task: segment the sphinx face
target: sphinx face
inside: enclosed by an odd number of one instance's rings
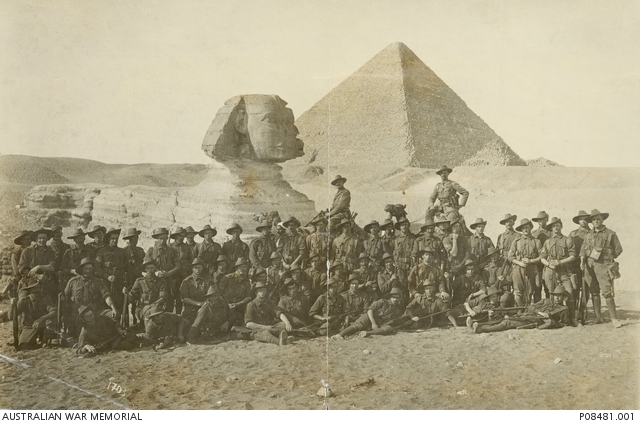
[[[292,110],[286,107],[286,103],[277,96],[263,95],[243,95],[246,117],[246,131],[258,160],[277,162],[283,162],[303,155],[303,142],[297,138],[298,131],[294,124],[294,116]]]

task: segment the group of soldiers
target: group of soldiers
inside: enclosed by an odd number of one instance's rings
[[[603,323],[600,298],[604,297],[614,327],[620,327],[614,300],[614,279],[619,277],[617,258],[623,250],[616,234],[602,223],[610,216],[595,209],[588,213],[581,211],[572,220],[579,226],[566,237],[561,220],[542,211],[534,218],[517,221],[517,215],[506,214],[500,222],[506,229],[494,242],[483,233],[487,222],[479,217],[468,228],[458,209],[464,206],[470,193],[448,178],[453,169],[444,167],[436,172],[443,180],[435,187],[420,234],[413,234],[403,206],[388,209],[390,218],[358,227],[350,210],[351,193],[345,187],[346,178],[338,175],[331,183],[337,190],[332,206],[303,226],[295,217],[259,224],[254,230],[260,235],[248,244],[242,240],[243,228],[235,222],[226,231],[229,239],[221,245],[215,241],[216,227],[153,229],[154,244],[145,250],[137,245],[141,231],[131,227],[125,231],[95,225],[88,233],[79,228],[66,237],[73,245],[65,244],[61,227],[21,232],[12,255],[14,278],[4,293],[11,297],[15,348],[24,349],[68,343],[82,354],[152,345],[158,349],[176,344],[245,339],[283,345],[298,337],[327,336],[337,341],[354,335],[389,334],[402,329],[417,330],[440,324],[472,329],[474,333],[520,328],[550,328],[587,323],[586,304],[591,296],[595,318],[592,323]],[[120,238],[127,244],[119,248]]]

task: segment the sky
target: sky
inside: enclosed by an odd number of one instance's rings
[[[296,118],[386,46],[399,40],[404,43],[525,160],[542,156],[567,166],[640,167],[639,141],[640,124],[640,1],[608,1],[358,0],[256,0],[232,1],[196,0],[166,1],[2,0],[0,10],[0,154],[79,157],[111,163],[209,163],[199,146],[216,112],[229,97],[241,94],[277,94],[289,103]]]

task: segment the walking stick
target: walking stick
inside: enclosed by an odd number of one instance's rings
[[[123,288],[123,296],[124,294],[123,303],[123,309],[121,317],[121,324],[123,328],[127,329],[129,326],[128,302],[128,295],[127,291],[125,286],[125,288]]]
[[[19,344],[19,339],[18,310],[17,305],[19,300],[15,299],[17,300],[12,304],[12,309],[13,323],[12,327],[13,335],[14,347],[17,352]]]

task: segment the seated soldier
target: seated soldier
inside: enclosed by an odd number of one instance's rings
[[[384,298],[380,291],[378,286],[378,282],[375,280],[366,283],[364,289],[364,294],[366,299],[365,308],[367,308],[374,302],[378,300]],[[402,304],[402,298],[401,301]]]
[[[145,327],[146,331],[145,336],[150,343],[155,344],[157,349],[167,348],[173,345],[176,341],[181,344],[185,342],[185,333],[188,333],[189,322],[181,316],[176,314],[165,312],[162,306],[156,304],[148,308],[144,317]]]
[[[459,328],[454,317],[450,314],[448,302],[444,300],[441,293],[439,293],[439,288],[434,284],[423,285],[423,284],[418,287],[418,291],[415,295],[413,300],[406,306],[405,314],[412,322],[409,328],[414,329],[418,329],[431,326],[435,322],[442,321],[440,317],[445,317],[455,328]]]
[[[378,287],[382,295],[388,295],[393,287],[397,287],[402,291],[405,298],[408,298],[407,278],[405,274],[395,266],[393,259],[393,255],[389,253],[385,253],[382,258],[382,267],[378,275]]]
[[[226,275],[228,274],[229,270],[229,264],[227,258],[223,255],[219,255],[216,260],[217,268],[213,273],[211,273],[212,277],[211,284],[216,284],[221,285],[221,282]]]
[[[330,337],[335,340],[341,340],[345,337],[358,332],[361,337],[377,334],[388,334],[394,331],[389,322],[403,316],[403,310],[399,303],[402,295],[400,289],[394,288],[390,293],[390,299],[381,299],[373,302],[362,316],[351,325],[343,330],[337,335]]]
[[[326,294],[326,289],[327,273],[325,264],[326,258],[322,258],[318,253],[312,253],[309,258],[309,265],[304,272],[311,283],[311,301],[315,302],[318,296]]]
[[[411,269],[408,278],[408,290],[411,296],[415,294],[418,286],[423,285],[435,285],[440,293],[444,293],[443,298],[448,301],[448,294],[446,294],[446,283],[443,275],[439,268],[433,266],[433,259],[436,252],[432,247],[428,246],[423,250],[416,253],[416,257],[421,259],[421,262],[419,263]]]
[[[43,290],[37,276],[31,280],[30,285],[24,287],[20,289],[21,292],[20,299],[17,304],[17,318],[20,324],[19,340],[17,350],[21,350],[34,349],[46,344],[56,336],[54,323],[57,315],[57,309],[55,304],[48,294]]]
[[[365,287],[369,287],[371,282],[377,281],[377,277],[376,272],[370,265],[370,259],[365,253],[361,253],[356,261],[358,265],[356,269],[351,272],[356,275],[360,282],[360,290],[366,290]]]
[[[254,289],[256,298],[248,304],[245,313],[245,327],[251,331],[246,333],[254,340],[262,342],[276,344],[280,346],[286,345],[290,339],[287,331],[291,331],[293,327],[283,311],[273,303],[266,299],[267,289],[266,284],[259,282]],[[274,337],[275,333],[279,337]],[[236,328],[236,331],[240,330]]]
[[[465,269],[465,273],[459,276],[454,280],[453,287],[453,293],[452,304],[454,307],[462,304],[469,299],[485,294],[487,289],[487,284],[482,275],[478,272],[475,264],[472,260],[468,260],[464,263]]]
[[[153,305],[157,305],[164,307],[170,295],[168,287],[166,285],[166,279],[161,279],[156,276],[157,266],[157,262],[152,258],[146,257],[143,262],[140,269],[145,272],[145,276],[136,279],[131,289],[130,294],[131,298],[137,301],[135,313],[139,323],[143,323],[146,311]]]
[[[303,327],[309,324],[308,312],[310,307],[309,297],[300,291],[295,281],[290,278],[286,278],[283,284],[284,288],[287,290],[287,294],[283,295],[278,302],[278,306],[285,314],[292,324],[293,328],[298,328]]]
[[[184,308],[181,315],[191,323],[193,323],[199,310],[206,301],[206,295],[210,285],[211,281],[208,274],[205,270],[204,263],[199,257],[190,262],[192,273],[181,282],[180,291]]]
[[[82,305],[78,310],[78,322],[77,326],[81,328],[80,334],[76,348],[76,353],[91,356],[96,353],[105,352],[118,349],[121,350],[128,350],[134,348],[138,345],[135,334],[129,333],[119,325],[117,321],[108,316],[108,312],[97,314],[92,305]]]
[[[316,320],[321,324],[316,333],[322,335],[329,335],[340,330],[344,320],[348,315],[349,310],[344,297],[338,294],[339,281],[334,278],[330,278],[327,283],[327,295],[318,297],[309,311],[309,316]],[[357,279],[354,284],[356,289],[358,285]]]
[[[350,310],[350,314],[346,316],[344,322],[346,326],[348,326],[353,322],[359,318],[366,310],[368,303],[368,298],[366,294],[359,290],[360,282],[356,274],[352,274],[349,278],[349,287],[348,291],[339,295],[345,300],[345,312]]]
[[[226,301],[222,297],[219,288],[215,285],[211,285],[206,294],[206,300],[197,312],[195,320],[189,332],[188,339],[190,343],[196,343],[203,339],[208,339],[217,336],[227,335],[231,327],[229,319],[229,307]]]
[[[311,281],[306,273],[302,272],[301,267],[297,264],[293,264],[295,265],[291,265],[289,273],[285,278],[289,277],[295,281],[297,285],[299,290],[303,292],[306,296],[311,297]],[[280,293],[282,294],[286,293],[286,288],[282,287],[284,293]]]
[[[469,315],[466,320],[467,327],[471,328],[473,322],[478,322],[493,321],[504,318],[504,314],[495,312],[494,309],[501,308],[501,298],[502,292],[498,290],[495,286],[490,286],[487,293],[475,298],[471,299],[463,304]]]
[[[562,285],[558,285],[550,294],[554,297],[550,299],[543,299],[536,303],[528,306],[525,311],[520,312],[516,315],[511,317],[507,317],[498,324],[490,325],[485,325],[475,322],[472,326],[474,333],[480,333],[504,331],[511,329],[519,329],[523,328],[528,329],[537,327],[539,329],[558,328],[562,327],[561,321],[562,315],[566,315],[567,307],[561,303],[568,298],[566,291]]]
[[[240,325],[243,323],[246,306],[251,300],[251,286],[248,274],[248,261],[242,257],[237,259],[234,271],[220,280],[219,286],[222,296],[227,300],[231,315],[230,320],[232,325]]]

